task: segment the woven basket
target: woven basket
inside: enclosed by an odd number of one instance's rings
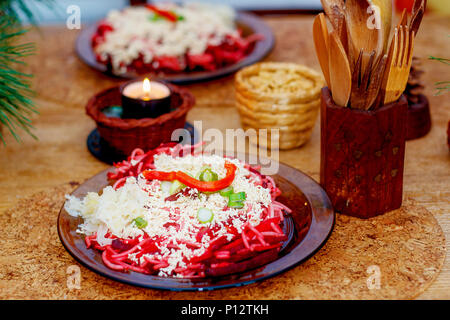
[[[187,112],[195,105],[195,97],[187,90],[167,83],[172,93],[172,111],[157,118],[127,119],[108,117],[101,111],[107,107],[121,104],[121,95],[119,86],[104,90],[91,98],[86,105],[86,112],[96,123],[101,137],[113,148],[118,152],[124,155],[129,155],[136,148],[140,148],[146,151],[155,148],[165,142],[170,142],[173,131],[177,129],[184,128],[185,125]]]
[[[236,106],[239,112],[243,129],[279,129],[279,135],[275,138],[279,141],[277,147],[283,149],[289,149],[299,147],[308,141],[318,117],[320,102],[320,90],[323,85],[323,80],[320,74],[313,70],[301,65],[290,63],[260,63],[243,69],[237,73],[235,78],[236,96]],[[270,145],[270,130],[268,141],[258,141],[259,144],[269,147],[276,147]]]

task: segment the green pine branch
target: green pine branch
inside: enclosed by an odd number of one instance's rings
[[[31,132],[34,128],[32,124],[31,118],[34,113],[38,113],[33,101],[34,93],[31,88],[31,83],[32,75],[24,72],[18,71],[17,67],[25,65],[24,58],[35,53],[35,47],[33,43],[20,43],[20,39],[27,31],[20,20],[21,14],[33,25],[37,25],[35,4],[33,1],[15,0],[0,0],[0,124],[10,132],[16,141],[20,142],[19,130],[22,130],[37,140],[37,137]],[[37,1],[50,7],[55,0],[37,0]],[[5,146],[6,143],[2,131],[0,131],[0,139]]]
[[[30,87],[30,80],[32,75],[16,70],[17,66],[25,64],[22,59],[34,53],[35,49],[33,43],[17,44],[17,40],[27,31],[22,29],[17,29],[13,20],[9,17],[2,15],[0,18],[0,122],[13,136],[17,141],[21,141],[17,131],[23,130],[36,139],[35,135],[30,131],[34,128],[31,123],[31,115],[37,112],[32,99],[34,94]],[[0,131],[0,139],[5,143],[3,135]]]
[[[0,0],[0,12],[13,19],[16,23],[21,24],[20,15],[21,14],[33,25],[37,25],[37,16],[39,13],[38,7],[36,6],[36,2],[44,5],[49,8],[53,8],[56,0],[27,0],[29,1],[21,0]]]

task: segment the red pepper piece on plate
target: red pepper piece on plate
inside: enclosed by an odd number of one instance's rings
[[[146,8],[163,17],[170,21],[175,22],[178,20],[178,19],[177,15],[172,12],[160,9],[155,6],[150,4],[145,4]]]
[[[153,170],[148,170],[143,172],[144,177],[149,180],[172,181],[177,180],[185,185],[189,187],[198,189],[199,191],[206,192],[215,192],[224,189],[229,186],[233,182],[237,168],[233,163],[225,162],[226,175],[225,178],[215,181],[211,181],[207,182],[196,179],[181,171],[164,172]]]

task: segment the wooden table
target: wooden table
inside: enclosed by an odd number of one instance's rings
[[[26,37],[37,44],[38,54],[28,59],[26,71],[34,73],[34,88],[37,93],[36,101],[40,114],[33,119],[39,141],[24,136],[23,143],[18,144],[7,134],[7,147],[0,146],[0,213],[12,206],[18,199],[46,188],[74,180],[81,181],[108,167],[91,155],[86,147],[86,137],[95,126],[91,119],[85,115],[84,107],[90,96],[100,90],[117,84],[119,80],[109,78],[89,68],[79,61],[74,52],[73,44],[78,32],[60,27],[43,27],[40,33],[32,30]],[[416,44],[415,55],[423,58],[424,80],[427,87],[425,92],[430,98],[433,125],[431,132],[424,138],[407,143],[404,184],[404,197],[425,207],[435,215],[446,235],[446,245],[450,248],[450,154],[446,142],[446,130],[450,115],[449,95],[434,96],[434,82],[448,80],[450,67],[426,59],[431,55],[448,58],[450,47],[447,35],[450,29],[450,20],[444,17],[426,16]],[[234,91],[232,77],[206,83],[188,86],[197,98],[197,105],[188,115],[188,121],[202,120],[204,129],[214,127],[222,130],[240,127],[238,114],[234,107]],[[303,64],[319,69],[312,40],[312,16],[277,16],[265,18],[276,34],[276,46],[267,61],[289,61]],[[318,180],[320,152],[319,120],[311,137],[311,141],[302,148],[280,153],[280,160],[301,170]],[[450,258],[447,254],[445,265],[438,278],[420,298],[427,299],[450,299]]]

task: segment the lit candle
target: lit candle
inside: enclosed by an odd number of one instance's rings
[[[123,113],[122,118],[155,118],[165,113],[170,112],[171,103],[171,93],[169,88],[165,83],[154,81],[150,81],[147,77],[143,81],[139,80],[132,81],[125,84],[121,87]]]

